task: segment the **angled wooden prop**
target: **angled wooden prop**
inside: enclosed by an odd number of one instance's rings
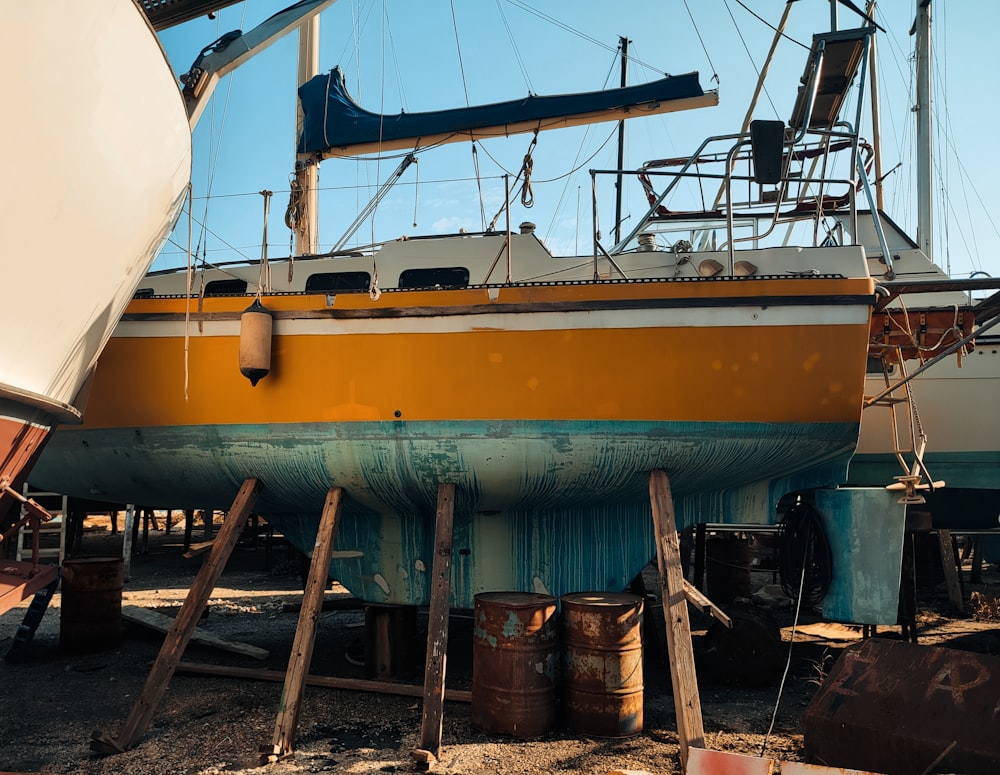
[[[301,709],[303,696],[315,642],[316,625],[322,606],[338,524],[338,517],[343,493],[341,487],[333,487],[328,491],[315,543],[290,659],[287,667],[284,686],[274,731],[272,750],[264,759],[272,763],[291,755]]]
[[[234,500],[210,554],[201,567],[152,667],[143,688],[118,736],[97,732],[91,742],[92,750],[104,754],[120,753],[131,749],[148,728],[156,709],[166,692],[171,678],[186,648],[227,561],[237,542],[261,487],[258,479],[246,479]]]
[[[662,470],[651,471],[649,486],[657,549],[657,558],[660,578],[673,693],[682,767],[686,767],[689,748],[705,748],[705,741],[699,691],[697,681],[679,542],[669,480]]]
[[[422,720],[418,749],[412,755],[419,764],[430,764],[432,759],[440,757],[443,719],[444,687],[445,681],[451,575],[455,485],[443,483],[439,485],[436,518],[435,552],[433,559],[431,595],[428,618],[428,634],[424,681]]]

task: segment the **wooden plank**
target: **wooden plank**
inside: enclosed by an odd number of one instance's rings
[[[142,690],[118,736],[97,732],[90,747],[97,752],[107,754],[126,751],[131,748],[148,728],[153,715],[168,688],[170,680],[230,555],[238,540],[247,517],[261,487],[258,479],[246,479],[232,505],[211,553],[198,572],[170,631],[167,635]]]
[[[443,722],[443,708],[452,560],[453,523],[455,488],[454,484],[441,483],[438,489],[435,547],[433,561],[431,594],[428,618],[428,636],[424,680],[422,719],[418,750],[427,750],[436,758],[440,757]]]
[[[682,767],[686,767],[689,748],[705,748],[705,739],[700,699],[696,673],[678,537],[669,479],[663,470],[653,470],[650,475],[649,486],[657,549],[657,557],[669,655],[669,660]]]
[[[210,551],[214,544],[214,540],[190,544],[186,550],[184,551],[182,556],[187,559],[190,559]]]
[[[270,657],[270,652],[265,649],[248,644],[224,639],[212,632],[196,627],[191,635],[190,641],[199,644],[225,651],[262,660]],[[169,632],[175,622],[174,618],[156,611],[135,606],[122,606],[122,618],[127,621],[135,623],[165,634]]]
[[[953,537],[950,530],[940,529],[938,533],[941,560],[950,603],[954,609],[960,612],[964,609],[963,596],[959,577]]]
[[[308,674],[304,681],[309,686],[411,697],[422,697],[424,690],[422,686],[395,682],[366,679],[356,679]],[[221,666],[181,661],[176,672],[186,674],[276,682],[285,681],[285,672],[265,669]],[[471,691],[445,688],[444,700],[450,702],[471,703],[472,696]]]
[[[684,578],[683,585],[685,596],[688,602],[703,613],[707,613],[711,615],[728,629],[732,629],[733,625],[732,620],[720,607],[715,604],[705,595]]]
[[[301,708],[306,679],[311,662],[315,640],[316,624],[322,605],[324,592],[327,586],[330,564],[337,528],[337,521],[343,492],[341,487],[333,487],[328,491],[317,534],[301,608],[274,730],[271,754],[267,756],[267,761],[274,762],[291,754]]]

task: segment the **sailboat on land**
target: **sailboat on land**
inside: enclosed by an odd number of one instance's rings
[[[20,74],[6,80],[5,103],[16,111],[5,120],[0,165],[5,183],[0,198],[0,259],[4,264],[2,299],[4,336],[0,345],[0,527],[4,539],[17,534],[24,480],[56,424],[79,422],[86,403],[86,389],[100,353],[180,212],[190,175],[191,139],[184,108],[156,35],[135,3],[121,0],[97,0],[85,3],[5,3],[0,10],[0,59],[6,72]],[[0,570],[0,612],[49,580],[40,568],[29,566],[27,586],[18,580],[19,563],[5,562]],[[45,511],[28,503],[29,518],[47,519]]]
[[[868,403],[857,453],[850,467],[850,482],[863,486],[896,481],[911,502],[910,510],[921,515],[913,525],[950,529],[979,530],[1000,528],[1000,417],[988,409],[1000,389],[1000,312],[996,296],[977,304],[971,296],[974,290],[997,290],[1000,280],[987,277],[956,281],[933,261],[932,197],[931,2],[917,3],[915,24],[917,79],[914,111],[917,119],[918,231],[915,241],[890,223],[889,249],[894,254],[895,278],[883,285],[890,293],[877,307],[873,329],[873,368],[868,380]]]
[[[97,373],[83,425],[59,432],[35,471],[38,484],[82,497],[156,507],[225,508],[244,478],[261,479],[257,510],[303,551],[313,546],[325,492],[341,485],[346,497],[330,573],[356,595],[374,603],[424,604],[428,601],[437,485],[456,485],[453,605],[471,607],[473,594],[491,590],[566,591],[623,589],[655,553],[648,485],[651,470],[668,471],[680,527],[708,522],[767,524],[777,520],[777,505],[823,489],[835,503],[858,439],[876,281],[861,243],[832,244],[820,224],[833,196],[853,220],[868,191],[856,122],[842,120],[845,91],[866,65],[872,29],[864,28],[816,36],[790,122],[755,122],[747,131],[712,136],[668,175],[668,185],[632,234],[605,248],[595,226],[591,253],[556,257],[528,226],[394,241],[365,249],[295,256],[293,268],[287,259],[207,269],[202,294],[191,294],[184,272],[149,274],[118,326]],[[710,210],[666,203],[676,184],[690,180],[723,184],[719,204]],[[660,106],[706,104],[715,98],[689,76],[666,80],[677,92],[656,97]],[[381,137],[363,136],[300,146],[304,168]],[[299,90],[306,116],[331,110],[331,85],[340,107],[348,102],[333,76],[321,88]],[[248,352],[246,314],[269,317],[258,352]],[[507,107],[503,126],[543,129],[545,121]],[[460,109],[437,136],[471,131]],[[772,231],[803,226],[801,240],[784,245]],[[595,181],[618,177],[613,171],[594,171]],[[722,172],[702,172],[711,157]],[[421,148],[424,129],[407,142]],[[867,622],[848,605],[843,615]],[[847,159],[838,170],[830,154]]]

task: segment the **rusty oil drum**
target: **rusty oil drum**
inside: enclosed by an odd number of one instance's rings
[[[62,567],[60,625],[60,647],[64,650],[74,652],[94,652],[113,648],[119,644],[122,630],[122,590],[124,582],[124,558],[93,557],[64,560]]]
[[[534,738],[549,732],[555,722],[557,657],[556,599],[544,594],[512,592],[491,592],[476,595],[474,604],[473,673],[471,715],[473,724],[488,734],[509,735],[519,738]]]
[[[576,731],[599,737],[618,738],[639,734],[643,728],[643,664],[641,630],[643,599],[634,594],[594,592],[566,594],[561,597],[564,657],[563,662],[566,722]]]

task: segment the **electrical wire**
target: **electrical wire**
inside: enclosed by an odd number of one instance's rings
[[[769,726],[761,746],[759,756],[763,758],[770,737],[774,728],[784,688],[790,669],[797,625],[799,621],[803,592],[806,576],[806,559],[803,555],[802,570],[800,577],[798,594],[796,598],[796,606],[789,643],[786,662],[779,686],[774,708]]]

